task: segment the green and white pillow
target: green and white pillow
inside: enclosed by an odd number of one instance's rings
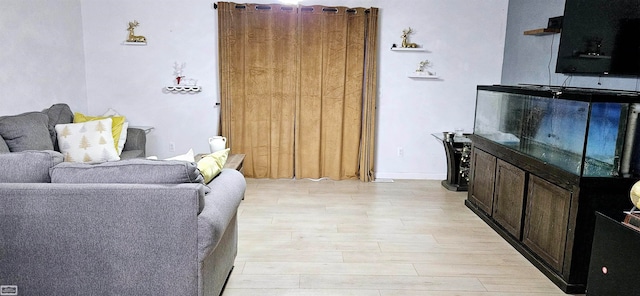
[[[57,136],[60,150],[64,157],[64,162],[102,163],[101,162],[120,160],[120,158],[114,144],[112,129],[112,118],[105,118],[105,119],[89,121],[80,123],[64,124],[59,124],[55,126]]]

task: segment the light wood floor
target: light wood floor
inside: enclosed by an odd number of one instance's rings
[[[504,295],[566,295],[463,204],[466,194],[447,191],[436,181],[415,181],[397,180],[393,183],[364,183],[356,181],[331,181],[247,179],[247,192],[239,210],[239,250],[234,270],[227,284],[224,296],[257,295],[305,295],[394,296],[435,295],[485,296]]]

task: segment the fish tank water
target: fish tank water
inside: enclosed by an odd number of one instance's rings
[[[576,90],[539,88],[496,86],[478,86],[475,120],[474,134],[525,154],[579,176],[589,177],[640,176],[640,161],[633,161],[640,158],[640,151],[634,151],[635,142],[640,140],[636,134],[637,112],[640,108],[637,102],[637,92],[634,96],[620,97],[619,93],[611,94],[602,91],[586,92],[580,88]]]

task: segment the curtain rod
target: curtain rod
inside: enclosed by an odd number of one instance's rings
[[[322,11],[334,11],[330,9],[337,9],[333,7],[327,7],[322,9],[324,10]],[[218,8],[218,4],[216,3],[214,3],[213,6],[214,9],[216,9]],[[347,9],[347,12],[353,12],[356,10],[351,8],[352,9]],[[365,9],[364,13],[369,13],[370,11],[370,9]]]

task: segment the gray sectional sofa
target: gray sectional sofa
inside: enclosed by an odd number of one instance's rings
[[[55,130],[55,125],[60,124],[73,123],[73,113],[67,104],[56,104],[42,111],[34,111],[16,115],[0,117],[0,153],[17,152],[27,150],[51,150],[60,151]],[[145,156],[146,136],[145,132],[141,129],[133,128],[128,128],[126,141],[121,155],[121,159],[127,159]]]
[[[225,169],[208,184],[204,184],[202,176],[194,163],[179,161],[163,161],[134,158],[96,164],[63,162],[62,154],[53,150],[43,149],[0,153],[0,287],[10,294],[15,288],[20,295],[220,295],[233,266],[237,251],[237,211],[246,187],[244,177],[237,170]]]

